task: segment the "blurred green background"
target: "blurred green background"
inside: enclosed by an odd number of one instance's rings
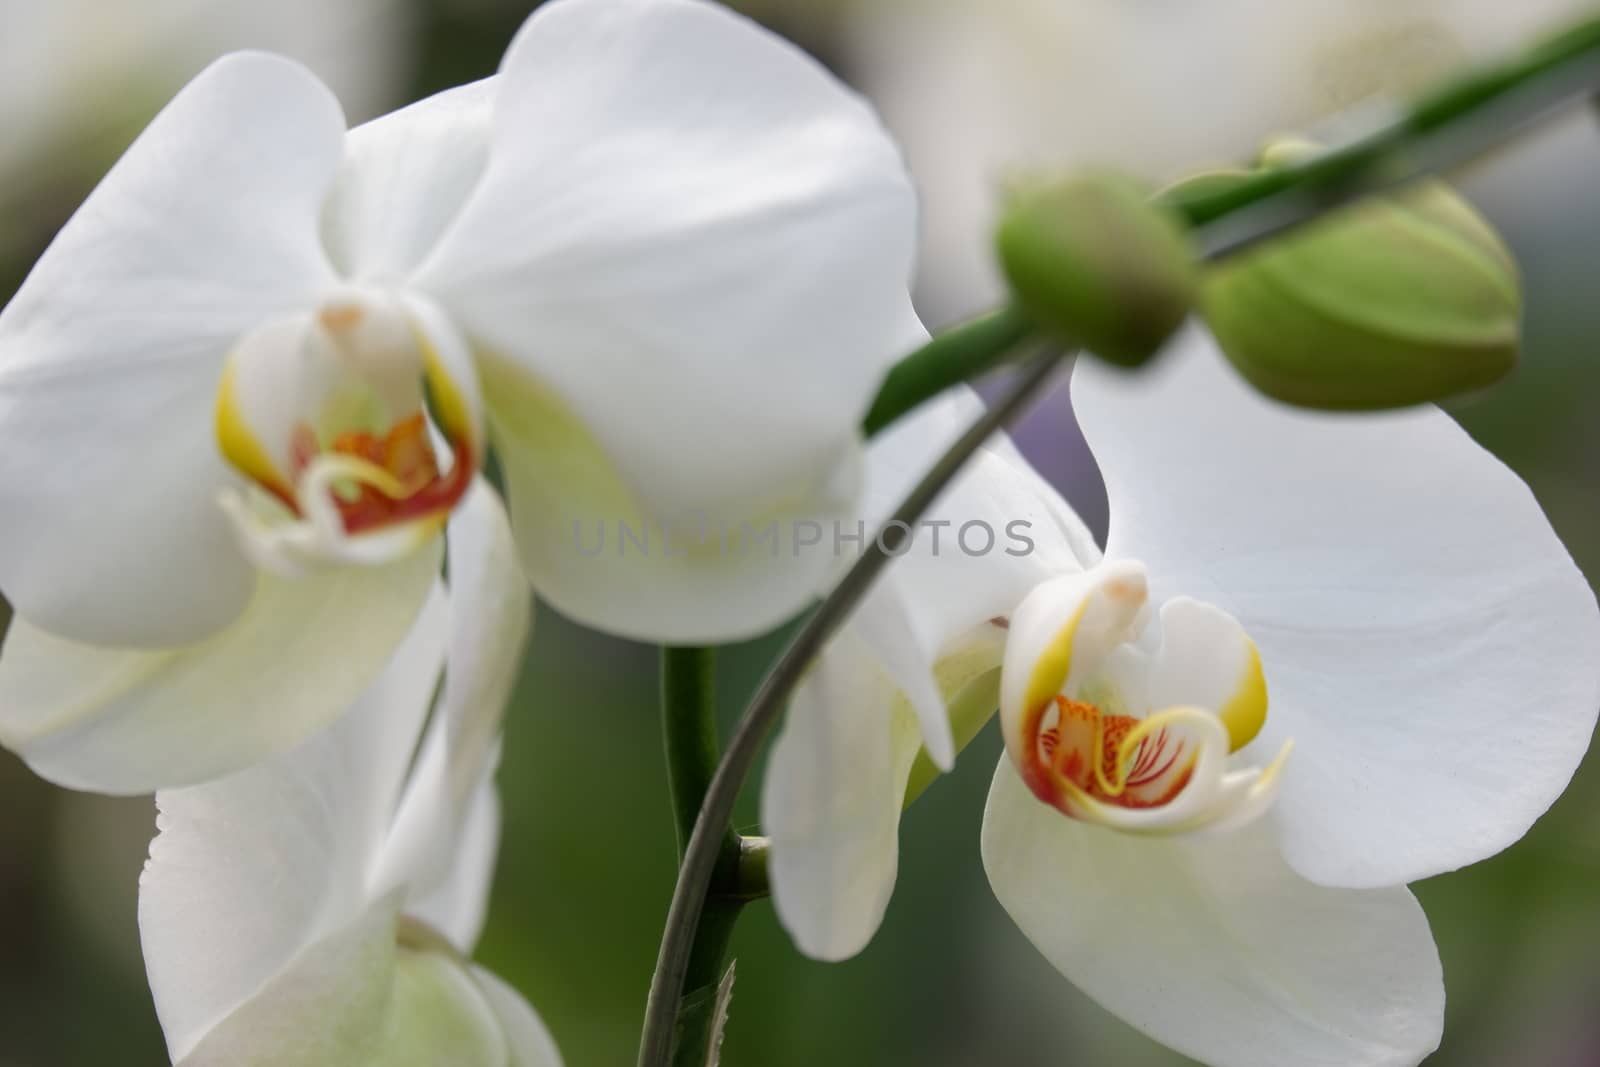
[[[1133,52],[1081,74],[1056,59],[1033,10],[1045,2],[768,0],[745,7],[812,51],[883,105],[925,190],[929,251],[918,296],[932,323],[981,307],[989,296],[982,210],[993,168],[1015,156],[1110,159],[1164,177],[1196,152],[1185,136],[1208,114],[1227,117],[1204,142],[1212,157],[1243,153],[1264,133],[1511,41],[1515,26],[1459,31],[1423,0],[1346,11],[1347,37],[1319,43],[1300,66],[1306,92],[1261,101],[1255,59],[1281,50],[1268,33],[1231,48],[1234,78],[1207,68],[1205,48],[1183,44],[1204,75],[1180,98],[1182,65]],[[673,835],[659,752],[653,650],[587,633],[544,609],[509,722],[504,766],[505,842],[481,959],[531,997],[574,1067],[629,1064],[673,876]],[[734,942],[739,968],[724,1062],[737,1067],[900,1064],[1155,1065],[1185,1063],[1103,1013],[1050,970],[989,896],[976,849],[982,802],[999,745],[992,727],[906,820],[899,890],[881,935],[858,959],[836,966],[807,962],[791,949],[765,903],[748,909]],[[0,297],[7,297],[57,227],[161,102],[217,52],[246,45],[289,51],[331,81],[355,121],[448,85],[488,74],[530,5],[483,0],[349,0],[345,3],[233,0],[0,0]],[[154,824],[150,802],[73,795],[43,784],[3,752],[0,759],[0,1067],[144,1067],[168,1062],[143,979],[135,919],[136,881]],[[1600,432],[1590,402],[1600,395],[1600,124],[1583,114],[1475,168],[1462,180],[1516,247],[1529,285],[1527,359],[1509,385],[1455,408],[1465,426],[1528,480],[1586,573],[1600,576]],[[1498,858],[1418,887],[1441,948],[1450,997],[1442,1066],[1590,1067],[1600,1061],[1600,763],[1591,758],[1568,793],[1525,841]],[[1024,447],[1092,522],[1104,526],[1104,499],[1059,392],[1017,430]],[[733,650],[721,659],[722,707],[731,720],[777,645],[770,639]],[[1172,126],[1116,122],[1121,91],[1132,109],[1169,100]],[[1094,26],[1106,5],[1098,0],[1059,0]],[[1020,68],[1005,57],[1022,45],[1042,66]],[[1175,7],[1150,0],[1139,15],[1158,22]],[[1061,38],[1062,55],[1087,48],[1082,37]],[[1506,708],[1504,729],[1516,730],[1518,708]],[[755,825],[751,788],[741,825]]]

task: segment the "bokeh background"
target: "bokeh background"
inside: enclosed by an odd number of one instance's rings
[[[1110,161],[1160,180],[1195,164],[1245,156],[1266,133],[1311,125],[1334,109],[1413,85],[1461,60],[1514,45],[1542,23],[1590,5],[1545,0],[754,0],[741,6],[813,52],[876,101],[903,142],[925,198],[920,307],[934,325],[988,305],[995,292],[984,239],[996,181],[1010,165]],[[530,995],[574,1067],[629,1065],[673,874],[673,837],[659,752],[654,649],[596,636],[543,609],[509,723],[503,772],[506,838],[481,959]],[[246,46],[300,57],[335,88],[355,122],[449,85],[488,74],[531,4],[489,0],[0,0],[0,300],[8,296],[55,230],[166,97],[219,52]],[[1168,1065],[1185,1063],[1094,1007],[1038,958],[989,895],[976,849],[983,797],[999,746],[992,727],[906,820],[900,888],[880,937],[855,961],[817,965],[794,953],[765,904],[749,908],[734,941],[739,966],[725,1059],[733,1067],[808,1065]],[[154,823],[151,802],[73,795],[45,785],[0,752],[0,1067],[152,1067],[168,1063],[144,981],[135,920],[136,883]],[[1600,119],[1580,113],[1462,173],[1462,184],[1500,226],[1521,259],[1529,292],[1526,360],[1509,385],[1452,407],[1469,430],[1529,481],[1581,566],[1600,578],[1600,262]],[[1567,794],[1521,844],[1485,864],[1417,886],[1441,947],[1450,998],[1441,1067],[1594,1067],[1600,1053],[1600,759],[1590,758]],[[1026,451],[1103,533],[1104,499],[1060,390],[1017,430]],[[735,649],[721,659],[722,707],[731,720],[778,644],[771,638]],[[1503,729],[1518,729],[1518,708],[1506,708]]]

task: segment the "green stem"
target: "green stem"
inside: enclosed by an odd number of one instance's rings
[[[663,647],[661,651],[661,693],[663,737],[680,864],[683,860],[721,753],[715,701],[715,649],[696,647]],[[747,900],[756,897],[742,893],[745,847],[726,821],[713,873],[712,888],[685,974],[685,1005],[675,1029],[673,1067],[705,1067],[712,1043],[717,1040],[716,992],[739,913]]]
[[[734,930],[744,901],[724,896],[713,896],[706,902],[685,975],[685,989],[674,1034],[673,1067],[704,1067],[713,1062],[713,1048],[721,1042],[719,998],[723,979],[727,969],[726,961]]]
[[[668,776],[680,861],[684,852],[720,754],[715,704],[715,650],[696,647],[664,647],[661,651],[661,687],[662,725]]]

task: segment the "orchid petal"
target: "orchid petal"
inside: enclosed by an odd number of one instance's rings
[[[1480,860],[1516,841],[1564,789],[1589,743],[1600,704],[1600,614],[1587,584],[1522,481],[1435,408],[1351,417],[1308,413],[1267,402],[1234,377],[1210,342],[1195,333],[1153,368],[1129,378],[1088,362],[1079,365],[1073,384],[1078,415],[1106,478],[1112,518],[1108,557],[1134,557],[1147,564],[1154,598],[1191,595],[1233,615],[1258,645],[1272,701],[1265,728],[1247,753],[1271,754],[1292,738],[1297,750],[1276,808],[1286,857],[1302,875],[1325,884],[1367,888],[1411,881]]]
[[[185,1058],[213,1028],[289,968],[298,954],[360,917],[369,906],[368,871],[383,844],[429,705],[446,643],[447,612],[442,596],[434,596],[378,680],[337,724],[295,748],[241,773],[208,784],[157,793],[159,832],[140,883],[139,922],[151,988],[174,1061]]]
[[[356,921],[303,952],[290,969],[277,977],[214,1029],[176,1067],[438,1067],[504,1067],[511,1052],[499,1016],[470,969],[449,955],[397,946],[393,903],[378,903]]]
[[[350,130],[343,162],[323,212],[323,231],[330,254],[344,276],[360,281],[398,283],[421,264],[458,213],[484,172],[488,157],[490,123],[498,79],[488,78],[442,92]]]
[[[1223,837],[1145,839],[1112,832],[1065,817],[1034,798],[1007,760],[1002,759],[993,782],[983,828],[983,860],[997,897],[1027,937],[1058,970],[1101,1005],[1155,1039],[1214,1067],[1413,1067],[1438,1045],[1445,997],[1439,960],[1422,909],[1404,887],[1364,890],[1328,889],[1303,880],[1282,860],[1264,823]]]
[[[461,952],[468,952],[481,924],[498,844],[498,810],[493,784],[500,725],[521,666],[531,619],[532,594],[518,566],[509,524],[497,494],[482,478],[474,484],[451,519],[448,536],[450,633],[444,680],[430,726],[368,892],[375,898],[405,884],[414,898],[442,894],[435,924]]]
[[[683,531],[703,519],[722,528],[783,515],[828,522],[838,511],[833,487],[852,480],[859,421],[889,364],[901,355],[915,230],[914,195],[897,151],[868,107],[799,50],[720,6],[695,0],[571,0],[542,7],[530,18],[506,56],[498,86],[489,166],[482,181],[415,280],[441,301],[491,360],[548,392],[588,433],[631,507],[602,517],[615,521],[640,515]],[[800,609],[826,565],[820,559],[797,581],[785,566],[756,567],[702,595],[728,602],[703,610],[690,603],[680,628],[667,608],[630,609],[602,568],[590,567],[553,598],[565,612],[631,636],[697,640],[755,634]],[[537,502],[555,531],[595,516],[559,491]],[[486,388],[495,422],[517,418],[516,399]],[[530,569],[541,587],[562,575],[535,549]],[[689,575],[666,595],[700,598]],[[512,479],[513,513],[531,514]]]
[[[860,455],[852,444],[826,484],[802,487],[767,512],[728,522],[701,511],[672,520],[652,513],[619,472],[589,429],[553,393],[510,364],[486,357],[480,364],[522,565],[543,599],[578,622],[635,640],[690,644],[714,643],[757,635],[796,615],[823,585],[855,531]]]
[[[773,747],[762,789],[762,824],[771,839],[770,877],[777,916],[803,952],[817,959],[840,960],[860,952],[876,930],[887,907],[897,871],[899,817],[910,771],[919,749],[920,735],[914,710],[853,632],[846,630],[833,643],[795,693],[783,728]]]
[[[191,82],[149,126],[59,234],[0,318],[0,555],[0,584],[22,617],[72,640],[150,648],[209,636],[239,615],[252,594],[253,576],[216,504],[215,491],[230,480],[213,438],[213,398],[229,347],[249,328],[304,306],[332,277],[318,234],[318,211],[340,159],[345,125],[336,100],[307,70],[285,59],[250,53],[222,58]]]
[[[50,634],[23,618],[14,618],[0,657],[0,742],[20,755],[37,773],[62,785],[111,793],[138,793],[207,781],[289,748],[331,723],[377,677],[414,621],[438,574],[438,550],[429,547],[385,567],[345,567],[291,581],[263,575],[255,596],[238,620],[204,642],[160,652],[83,645]]]
[[[487,778],[469,800],[464,820],[456,830],[455,847],[445,881],[419,895],[414,894],[406,903],[406,913],[437,929],[462,955],[470,955],[480,936],[487,917],[492,881],[500,846],[501,815],[498,793],[493,781]]]
[[[473,968],[473,973],[480,985],[482,994],[501,1023],[510,1051],[509,1067],[561,1067],[563,1061],[548,1030],[524,998],[497,976],[481,968]]]

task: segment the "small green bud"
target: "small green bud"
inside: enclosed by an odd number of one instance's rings
[[[1309,227],[1210,268],[1202,279],[1200,310],[1227,357],[1254,386],[1270,396],[1300,406],[1329,409],[1382,409],[1422,403],[1489,385],[1511,370],[1519,352],[1522,293],[1514,258],[1488,223],[1446,184],[1432,180],[1359,203]],[[1299,145],[1263,154],[1268,166],[1292,161]]]
[[[1047,183],[1031,184],[1013,190],[996,237],[1000,261],[1019,305],[1038,325],[1069,345],[1081,346],[1107,360],[1125,366],[1137,366],[1153,356],[1186,319],[1194,304],[1197,280],[1195,256],[1182,221],[1170,208],[1152,202],[1146,189],[1134,180],[1116,174],[1086,173]]]

